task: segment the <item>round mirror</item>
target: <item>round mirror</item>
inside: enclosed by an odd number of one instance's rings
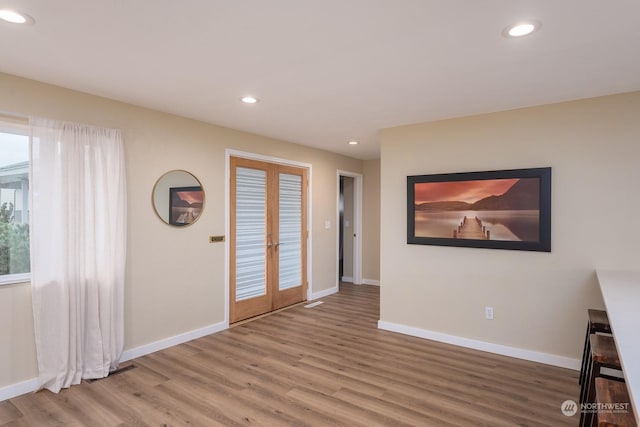
[[[155,210],[159,218],[169,225],[178,226],[186,226],[192,224],[198,219],[202,212],[204,203],[204,192],[201,184],[199,180],[189,172],[182,170],[172,170],[161,176],[157,181],[154,187],[152,195],[152,199]]]

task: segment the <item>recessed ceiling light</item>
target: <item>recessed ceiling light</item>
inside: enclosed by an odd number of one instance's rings
[[[241,101],[248,104],[254,104],[258,102],[258,99],[252,96],[246,96],[242,98]]]
[[[26,14],[7,9],[0,9],[0,19],[4,20],[4,21],[16,24],[32,24],[36,21],[33,18]]]
[[[347,143],[350,145],[358,145],[358,141],[354,140],[352,140]]]
[[[508,27],[503,30],[503,35],[506,37],[516,38],[528,35],[534,32],[540,28],[541,24],[536,21],[530,21],[526,22],[522,22]]]

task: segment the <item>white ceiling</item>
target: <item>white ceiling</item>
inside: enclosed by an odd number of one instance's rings
[[[0,8],[14,8],[31,15],[37,23],[24,27],[0,22],[0,71],[212,123],[366,159],[379,157],[379,130],[387,127],[630,91],[640,90],[640,0],[184,0],[0,0]],[[526,19],[542,21],[542,29],[522,39],[506,39],[500,34],[507,25]],[[262,100],[256,105],[243,105],[238,98],[251,93]],[[346,145],[351,138],[361,141],[359,146]]]

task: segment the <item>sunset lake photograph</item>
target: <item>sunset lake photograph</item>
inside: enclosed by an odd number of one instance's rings
[[[540,229],[540,178],[518,178],[416,183],[414,189],[415,237],[513,241],[539,241]]]

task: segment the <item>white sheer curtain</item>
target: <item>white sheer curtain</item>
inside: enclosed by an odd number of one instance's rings
[[[124,332],[124,286],[126,235],[126,190],[123,140],[120,131],[46,119],[30,118],[31,138],[31,247],[32,291],[40,387],[56,392],[86,379],[104,377],[117,366],[123,350]]]

